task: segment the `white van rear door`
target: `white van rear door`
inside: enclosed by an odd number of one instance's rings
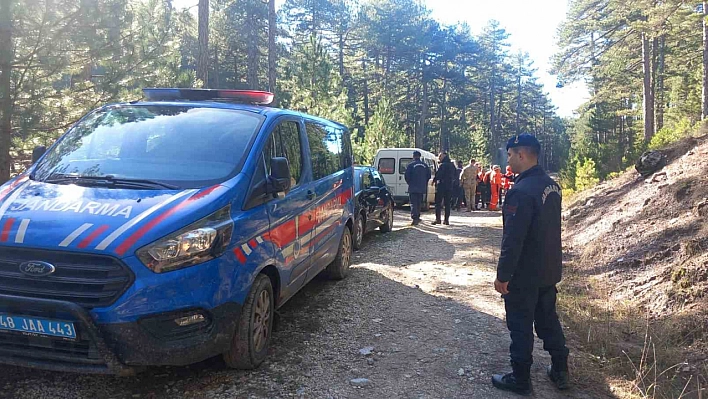
[[[398,151],[398,164],[399,174],[397,179],[398,183],[398,192],[403,196],[408,196],[408,185],[405,179],[405,172],[408,166],[413,160],[411,151],[405,151],[401,150],[403,151]]]
[[[386,152],[381,152],[377,158],[377,164],[373,166],[383,175],[392,192],[392,195],[398,195],[398,180],[396,166],[397,166],[396,151],[384,151]]]

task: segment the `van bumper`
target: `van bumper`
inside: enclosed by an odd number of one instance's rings
[[[409,203],[409,196],[407,195],[403,196],[399,195],[394,195],[393,198],[395,203],[399,205],[401,205]]]
[[[226,303],[209,310],[194,308],[159,314],[147,315],[133,323],[96,324],[86,309],[70,302],[0,295],[0,312],[16,315],[64,320],[74,323],[77,334],[76,340],[4,332],[0,333],[0,364],[27,367],[55,371],[100,374],[132,375],[146,366],[170,365],[181,366],[198,362],[227,351],[230,347],[241,311],[241,305],[234,303]],[[183,322],[191,315],[202,315],[196,317],[199,323],[181,326],[176,323],[175,318]]]

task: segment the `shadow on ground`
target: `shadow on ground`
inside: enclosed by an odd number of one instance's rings
[[[145,399],[180,398],[272,398],[289,396],[315,398],[512,398],[516,396],[493,389],[490,383],[490,373],[508,370],[508,335],[504,321],[448,297],[433,295],[391,279],[373,270],[354,266],[348,279],[338,282],[316,278],[279,310],[269,357],[259,369],[248,371],[228,370],[218,357],[187,367],[154,367],[135,377],[124,378],[53,373],[4,366],[0,379],[0,398],[141,398]],[[558,393],[545,378],[544,369],[550,358],[538,353],[533,370],[535,398],[598,397],[597,388],[585,386],[582,381],[574,381],[577,387],[565,394]],[[406,229],[398,229],[389,234],[368,238],[363,251],[384,254],[388,245],[415,245],[407,241]],[[417,233],[443,248],[440,253],[427,256],[429,261],[449,259],[455,255],[455,246],[422,227]],[[364,388],[352,387],[350,380],[365,377],[370,383]],[[360,349],[371,347],[369,355],[361,354]],[[388,265],[395,266],[398,262],[389,259]]]
[[[490,372],[507,369],[508,336],[503,321],[446,298],[429,295],[422,291],[399,283],[366,268],[354,268],[349,279],[336,283],[316,278],[280,310],[269,358],[259,369],[251,371],[228,370],[218,358],[187,367],[154,367],[135,377],[125,378],[54,373],[16,368],[4,368],[0,381],[0,398],[37,398],[45,396],[83,398],[130,398],[214,397],[216,393],[228,397],[279,397],[300,393],[309,397],[425,397],[505,398],[510,396],[492,389],[489,383]],[[542,359],[538,359],[535,371],[537,397],[550,398],[559,397],[542,375]],[[348,381],[358,377],[370,379],[371,386],[362,390],[352,387]],[[359,349],[374,346],[372,356],[362,356]]]

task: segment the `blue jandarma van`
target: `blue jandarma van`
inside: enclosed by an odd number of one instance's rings
[[[260,106],[272,102],[272,94],[264,92],[187,89],[145,89],[145,102],[111,105],[97,109],[80,120],[48,150],[35,150],[36,161],[24,174],[0,187],[0,363],[63,371],[127,374],[147,365],[186,365],[222,354],[228,367],[256,368],[267,355],[275,311],[323,269],[335,280],[347,276],[352,251],[353,173],[349,131],[342,125],[296,112]]]

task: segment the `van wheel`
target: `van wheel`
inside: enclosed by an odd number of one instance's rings
[[[260,274],[256,279],[246,299],[232,343],[231,348],[223,356],[224,361],[228,367],[239,369],[253,369],[257,367],[265,360],[271,339],[274,316],[274,307],[273,290],[271,282],[267,276]]]
[[[340,241],[340,245],[335,259],[326,269],[328,277],[335,280],[343,280],[348,274],[351,262],[352,248],[352,237],[349,228],[345,227]]]
[[[394,213],[393,208],[392,206],[387,209],[384,224],[380,226],[380,230],[385,233],[392,231],[393,227]]]
[[[358,214],[355,220],[353,236],[353,250],[359,250],[362,245],[365,228],[365,218],[363,214]]]

